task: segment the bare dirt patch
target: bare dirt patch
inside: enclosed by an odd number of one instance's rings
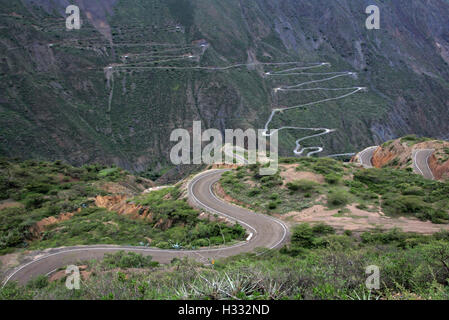
[[[350,211],[346,213],[339,213],[339,209],[330,210],[322,205],[316,205],[300,212],[291,212],[284,215],[277,215],[277,217],[291,223],[325,223],[339,230],[348,230],[356,232],[362,232],[371,230],[377,227],[388,230],[398,228],[405,232],[411,232],[425,234],[432,234],[444,230],[449,230],[449,225],[439,225],[428,222],[424,222],[417,219],[401,217],[399,218],[393,218],[386,216],[381,212],[371,212],[359,209],[352,205],[346,208]]]
[[[246,180],[245,178],[244,183],[247,185],[251,188],[256,188],[261,186],[259,185],[261,184],[257,183],[250,178],[247,179]]]
[[[63,213],[57,216],[53,216],[46,218],[45,218],[38,222],[32,227],[30,229],[31,234],[32,234],[34,239],[38,239],[40,238],[43,231],[49,226],[60,223],[61,222],[69,220],[75,215],[75,211],[70,213]]]
[[[12,254],[8,254],[1,256],[0,257],[0,265],[1,269],[7,269],[12,268],[18,265],[19,265],[19,258],[20,254],[18,253],[10,253]]]
[[[7,209],[5,208],[19,207],[23,207],[23,204],[22,204],[11,199],[7,199],[7,200],[0,201],[0,210]]]
[[[60,270],[50,275],[49,280],[51,282],[59,281],[66,278],[67,276],[65,270]],[[92,273],[92,271],[88,271],[88,266],[82,265],[84,266],[78,266],[80,273],[82,279],[85,280],[89,279]]]
[[[299,166],[296,164],[293,164],[289,165],[284,165],[280,166],[281,170],[280,174],[284,181],[284,185],[290,182],[297,180],[307,180],[322,184],[325,182],[324,176],[310,172],[302,171],[298,171],[295,169]]]

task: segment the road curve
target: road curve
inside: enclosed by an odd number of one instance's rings
[[[435,180],[435,178],[429,166],[428,161],[429,159],[436,150],[430,149],[420,149],[412,151],[413,168],[414,172],[423,176],[427,179]],[[365,168],[373,168],[372,160],[374,153],[377,149],[377,145],[366,149],[361,152],[356,156],[360,164]]]
[[[368,148],[367,148],[359,153],[357,156],[360,164],[365,168],[373,168],[372,159],[375,151],[377,150],[378,146],[373,146]]]
[[[426,179],[434,180],[435,178],[432,171],[431,170],[428,163],[428,159],[432,156],[432,154],[436,151],[432,149],[421,149],[419,150],[414,150],[412,154],[413,164],[413,168],[415,172],[415,173],[423,175]]]
[[[112,246],[104,245],[72,247],[46,250],[46,254],[32,258],[10,272],[4,281],[3,285],[10,281],[16,281],[23,284],[40,275],[50,274],[60,268],[85,260],[102,259],[104,254],[117,252],[122,250],[130,252],[134,252],[152,256],[153,260],[163,263],[168,263],[174,258],[190,257],[204,263],[209,263],[214,259],[232,256],[253,251],[257,248],[277,249],[288,239],[288,229],[284,223],[267,215],[258,214],[225,202],[215,195],[212,188],[226,170],[212,170],[200,174],[193,178],[188,185],[188,196],[191,204],[208,212],[222,216],[239,223],[246,229],[249,235],[245,242],[238,243],[232,246],[216,248],[209,248],[192,251],[174,250],[166,250],[142,247]]]

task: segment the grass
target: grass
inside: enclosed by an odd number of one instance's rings
[[[416,144],[428,141],[431,141],[432,139],[424,137],[419,137],[415,135],[408,135],[400,139],[401,143],[408,143],[406,144],[410,147]]]
[[[445,265],[449,263],[449,233],[441,233],[430,236],[403,233],[396,230],[386,232],[377,230],[357,236],[350,233],[338,234],[330,227],[324,224],[313,226],[304,224],[294,228],[291,243],[282,249],[269,252],[263,255],[248,254],[217,260],[214,266],[204,266],[190,260],[174,259],[169,265],[157,265],[150,258],[135,254],[120,253],[109,255],[102,261],[88,261],[84,263],[92,273],[88,279],[82,281],[80,290],[69,291],[65,287],[65,279],[50,283],[46,277],[39,277],[23,288],[12,282],[0,290],[0,299],[84,299],[187,300],[191,299],[198,300],[240,299],[247,300],[320,300],[324,299],[349,300],[369,299],[376,300],[420,299],[449,300],[449,271]],[[381,286],[379,290],[368,291],[365,286],[367,266],[375,265],[380,268]]]
[[[258,175],[259,171],[258,166],[251,166],[247,172],[244,167],[235,171],[225,173],[222,177],[221,184],[225,192],[246,205],[253,210],[269,214],[276,213],[282,214],[287,212],[301,210],[311,205],[312,201],[318,194],[320,190],[317,185],[302,181],[291,184],[288,188],[283,186],[283,180],[279,174],[272,176],[262,177]],[[251,187],[246,183],[250,181],[256,187]],[[300,188],[307,191],[303,192]],[[289,188],[296,189],[295,191]]]
[[[449,200],[446,196],[449,192],[449,182],[432,181],[426,179],[407,170],[389,168],[377,169],[363,169],[356,166],[330,159],[304,158],[282,158],[280,164],[298,164],[296,171],[307,171],[324,176],[324,183],[320,184],[309,180],[295,180],[285,184],[279,172],[275,176],[263,177],[258,176],[257,165],[249,167],[249,170],[242,168],[225,174],[221,181],[224,190],[235,199],[255,210],[269,214],[282,214],[294,211],[301,211],[317,203],[319,198],[325,195],[327,205],[330,209],[343,208],[350,204],[356,203],[360,210],[381,210],[388,215],[394,217],[402,216],[415,217],[421,220],[436,223],[449,223]],[[279,195],[275,198],[270,198],[274,194]],[[249,184],[256,186],[248,188]]]
[[[448,215],[449,205],[449,200],[446,198],[449,191],[449,183],[436,181],[426,180],[422,176],[414,174],[405,170],[387,169],[380,169],[360,170],[354,174],[354,180],[348,183],[351,187],[351,193],[358,196],[373,195],[378,195],[381,199],[382,208],[388,215],[395,216],[414,216],[424,221],[429,220],[435,223],[447,223],[449,219]]]
[[[230,226],[224,223],[199,219],[199,212],[189,206],[178,187],[163,189],[128,200],[142,207],[141,214],[144,210],[151,212],[151,216],[144,219],[120,215],[95,206],[93,198],[97,196],[113,195],[102,188],[103,184],[113,183],[128,187],[131,193],[142,191],[150,186],[147,181],[141,178],[129,179],[130,175],[125,171],[116,167],[108,168],[98,165],[92,165],[78,168],[59,162],[17,161],[0,159],[0,187],[2,199],[11,199],[18,202],[18,206],[0,210],[0,255],[25,248],[32,250],[65,246],[105,244],[140,246],[153,246],[166,249],[192,248],[228,244],[245,238],[245,229],[238,224]],[[74,213],[73,217],[46,227],[43,232],[36,234],[34,227],[41,219],[57,216],[62,213]]]

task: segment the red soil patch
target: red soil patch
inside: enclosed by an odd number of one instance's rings
[[[434,176],[437,180],[449,180],[449,160],[442,164],[441,165],[435,155],[432,155],[429,159],[429,166]]]
[[[54,216],[43,219],[35,224],[34,226],[30,228],[30,231],[33,237],[33,239],[40,239],[42,232],[44,232],[47,227],[70,219],[75,215],[75,211],[71,213],[63,213],[57,216]]]

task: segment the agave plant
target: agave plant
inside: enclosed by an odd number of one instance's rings
[[[374,297],[372,294],[371,290],[366,290],[365,292],[364,288],[361,293],[360,295],[355,289],[353,292],[353,294],[349,295],[347,295],[347,298],[351,300],[358,300],[362,301],[369,300],[379,300],[380,296]]]

